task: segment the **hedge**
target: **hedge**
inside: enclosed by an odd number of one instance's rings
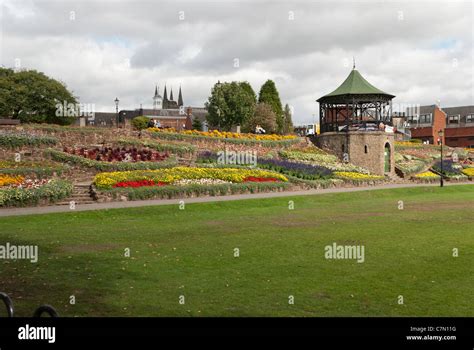
[[[31,205],[36,205],[43,201],[46,202],[54,202],[68,197],[72,194],[73,186],[70,182],[62,180],[52,180],[51,182],[40,187],[27,189],[21,188],[14,188],[0,189],[0,207],[13,207]]]
[[[152,141],[142,140],[144,141],[129,139],[119,139],[117,142],[118,144],[123,145],[142,146],[151,148],[161,152],[169,152],[180,156],[184,156],[188,154],[193,154],[197,148],[190,144],[184,144],[180,145],[161,143],[156,142]]]
[[[132,188],[114,188],[107,190],[98,191],[99,197],[101,193],[110,195],[115,199],[122,195],[126,196],[130,200],[141,200],[159,198],[157,199],[167,198],[169,199],[181,197],[201,196],[205,195],[214,196],[245,193],[249,192],[253,193],[284,190],[290,186],[288,182],[256,183],[245,182],[247,183],[235,183],[212,185],[202,185],[172,186],[155,186]]]
[[[248,145],[260,145],[270,147],[287,147],[300,142],[300,139],[298,138],[286,140],[259,140],[245,139],[223,138],[210,137],[206,136],[198,135],[191,135],[176,133],[160,132],[156,132],[144,131],[145,133],[153,138],[169,140],[188,141],[204,140],[205,141],[239,144]]]
[[[172,157],[160,162],[109,162],[92,160],[84,157],[70,154],[64,152],[51,149],[45,150],[45,155],[50,156],[53,160],[82,166],[95,169],[99,171],[115,171],[138,170],[148,170],[172,167],[178,164],[176,157]]]
[[[57,139],[52,137],[40,136],[24,134],[0,134],[0,147],[11,148],[11,149],[18,148],[24,146],[31,146],[50,145],[54,145],[57,143]]]

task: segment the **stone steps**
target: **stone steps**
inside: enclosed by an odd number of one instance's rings
[[[59,202],[55,203],[55,205],[70,205],[73,200],[76,206],[83,204],[91,204],[96,202],[91,196],[90,187],[92,179],[88,178],[83,181],[74,183],[73,188],[73,192],[71,196]]]

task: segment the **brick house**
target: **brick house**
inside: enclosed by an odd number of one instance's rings
[[[438,143],[439,139],[438,133],[440,129],[445,131],[443,143],[452,147],[474,147],[474,106],[466,106],[441,108],[435,104],[428,106],[421,106],[419,115],[412,115],[405,117],[413,139],[417,139],[434,144]]]

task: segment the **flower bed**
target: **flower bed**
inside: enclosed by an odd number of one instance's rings
[[[333,171],[323,166],[314,165],[303,163],[294,162],[286,160],[270,159],[258,159],[258,167],[267,169],[279,172],[283,174],[297,177],[303,179],[311,180],[331,178]]]
[[[51,137],[39,136],[28,134],[3,133],[2,133],[0,135],[0,147],[9,148],[13,149],[25,146],[55,145],[58,141],[56,139]]]
[[[330,154],[317,152],[316,153],[312,153],[297,151],[286,150],[278,152],[282,158],[306,163],[319,166],[322,166],[329,169],[333,171],[353,172],[364,173],[368,173],[367,170],[352,164],[348,163],[341,163],[336,156]]]
[[[176,132],[172,130],[170,131],[165,131],[168,129],[163,129],[149,128],[146,132],[149,137],[167,140],[173,140],[190,141],[203,140],[215,142],[222,142],[236,144],[254,145],[259,144],[266,146],[272,146],[287,147],[296,143],[300,142],[300,139],[294,136],[288,137],[288,136],[267,137],[271,136],[266,134],[267,138],[261,138],[266,135],[241,134],[235,134],[238,135],[248,135],[259,136],[259,138],[253,137],[224,137],[229,133],[221,133],[220,136],[214,136],[205,134],[193,133]]]
[[[286,150],[284,151],[280,151],[279,154],[282,158],[292,160],[302,161],[309,162],[330,163],[334,163],[338,161],[337,157],[331,154],[313,153],[298,151]]]
[[[4,174],[0,174],[0,187],[8,186],[12,185],[16,185],[20,184],[24,181],[24,177],[22,176],[17,175],[15,176]]]
[[[130,171],[102,173],[96,175],[94,179],[95,186],[100,189],[109,189],[118,183],[128,181],[140,181],[144,180],[153,181],[156,183],[161,182],[168,184],[173,184],[177,181],[185,179],[217,179],[233,183],[242,183],[252,177],[257,178],[272,178],[282,182],[289,181],[286,177],[280,174],[268,171],[255,169],[229,168],[201,168],[179,167],[174,168],[144,171]]]
[[[179,144],[161,143],[146,140],[140,141],[142,140],[126,139],[121,139],[117,141],[119,145],[137,146],[141,146],[148,147],[161,152],[168,152],[182,156],[194,153],[196,149],[194,145],[183,143]]]
[[[69,197],[71,194],[74,186],[69,182],[62,180],[50,180],[41,185],[36,185],[12,188],[0,189],[0,207],[8,207],[32,205],[42,204],[54,202]]]
[[[420,159],[416,159],[406,160],[404,158],[404,160],[396,162],[396,166],[404,175],[405,176],[420,172],[428,166],[428,163]]]
[[[134,148],[128,149],[124,147],[120,148],[115,148],[109,147],[88,149],[86,148],[69,148],[65,147],[62,152],[83,157],[92,160],[107,162],[138,162],[142,161],[153,162],[159,162],[164,160],[169,157],[168,153],[160,153],[156,151],[148,149],[140,149]]]
[[[175,166],[177,162],[176,158],[170,156],[167,160],[156,162],[141,161],[133,162],[117,162],[99,161],[86,158],[82,156],[75,155],[55,150],[49,149],[45,151],[46,155],[50,156],[53,160],[65,163],[68,163],[95,169],[101,171],[120,171],[144,169],[158,169]]]
[[[276,191],[283,191],[289,187],[291,183],[285,182],[243,182],[241,183],[202,184],[188,184],[184,186],[180,185],[158,186],[148,186],[136,188],[112,188],[108,190],[98,192],[99,201],[126,200],[137,200],[170,198],[179,198],[203,196],[215,196],[248,193],[254,193]]]
[[[116,183],[112,186],[113,188],[122,187],[131,187],[136,188],[146,186],[162,186],[167,184],[165,183],[160,181],[156,182],[152,180],[140,180],[138,181],[124,181]]]
[[[292,135],[261,134],[241,133],[214,130],[208,131],[189,130],[185,130],[178,133],[188,135],[193,135],[209,137],[214,138],[237,139],[251,139],[263,141],[265,140],[274,141],[288,140],[292,139],[296,139],[296,136]],[[160,132],[175,133],[177,132],[174,128],[163,129],[155,128],[147,129],[153,132]]]
[[[413,180],[421,182],[432,182],[439,181],[440,177],[439,175],[430,171],[426,171],[421,173],[420,173],[413,176],[410,178]]]
[[[186,179],[178,180],[174,182],[174,185],[179,186],[200,185],[215,185],[226,184],[230,183],[230,182],[218,179],[212,179],[204,178],[202,179]]]
[[[444,175],[445,176],[450,177],[462,175],[462,167],[463,166],[458,163],[456,163],[451,160],[443,160],[442,163],[442,172],[441,169],[441,161],[439,161],[434,164],[432,168],[437,172]]]
[[[354,172],[349,172],[338,171],[334,172],[334,174],[337,178],[341,178],[341,179],[353,181],[376,181],[385,180],[385,177],[381,176],[366,174]]]
[[[15,175],[33,175],[38,178],[42,178],[49,177],[53,175],[59,175],[68,169],[63,165],[47,162],[26,162],[4,161],[0,161],[0,173],[4,174]]]
[[[474,177],[474,167],[469,167],[471,168],[464,168],[462,171],[463,174],[467,176],[472,180]]]

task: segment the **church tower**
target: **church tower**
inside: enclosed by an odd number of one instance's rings
[[[180,107],[184,105],[183,100],[181,88],[181,85],[179,89],[178,103],[178,107]]]
[[[165,83],[164,91],[163,104],[162,102],[163,108],[163,109],[167,109],[168,107],[168,103],[167,90],[166,84]]]
[[[158,109],[162,109],[163,107],[163,100],[161,96],[160,94],[159,96],[158,88],[159,87],[155,86],[155,93],[153,97],[153,108],[154,110]]]

